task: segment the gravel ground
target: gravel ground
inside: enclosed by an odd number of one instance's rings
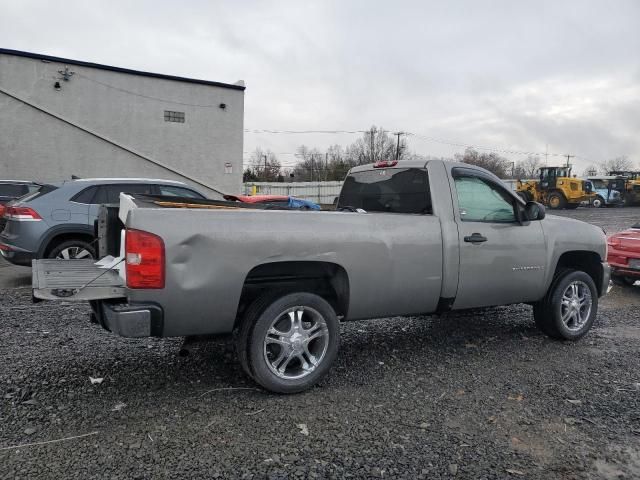
[[[68,303],[31,303],[29,288],[0,288],[0,478],[411,478],[527,479],[640,478],[640,287],[616,287],[601,303],[599,316],[593,331],[579,343],[552,342],[535,329],[529,306],[510,306],[431,317],[398,318],[344,323],[340,356],[330,376],[310,392],[292,396],[269,395],[244,378],[226,338],[193,344],[189,357],[179,357],[179,339],[120,339],[87,322],[87,307]],[[582,209],[566,214],[604,226],[611,232],[640,219],[640,209]],[[86,436],[61,442],[5,449],[17,445],[44,442],[81,435]],[[101,384],[91,384],[90,377],[104,378]]]

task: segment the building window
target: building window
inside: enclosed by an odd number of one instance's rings
[[[171,111],[166,111],[165,109],[164,114],[164,120],[167,122],[173,122],[184,123],[185,121],[185,113],[183,112]]]

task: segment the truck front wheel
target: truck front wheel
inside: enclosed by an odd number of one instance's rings
[[[236,348],[240,362],[247,373],[265,389],[278,393],[296,393],[309,389],[328,373],[339,349],[339,321],[331,305],[318,295],[304,292],[298,292],[269,297],[264,295],[248,308],[241,325],[236,334]]]
[[[597,315],[598,301],[598,293],[592,278],[585,272],[569,269],[564,269],[556,275],[545,297],[534,305],[533,311],[536,324],[544,333],[553,338],[561,340],[576,340],[582,337],[589,331]]]
[[[595,208],[600,208],[604,206],[605,206],[605,202],[604,198],[600,196],[596,196],[596,197],[592,202],[592,206]]]
[[[551,192],[548,197],[548,206],[552,209],[561,209],[565,208],[567,202],[563,194],[559,192]]]

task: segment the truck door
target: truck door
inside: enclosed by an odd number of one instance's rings
[[[460,252],[460,265],[457,295],[453,307],[457,309],[515,303],[538,300],[543,296],[546,256],[546,245],[540,221],[518,223],[517,208],[521,208],[518,202],[505,186],[488,175],[473,169],[453,168],[454,211],[458,228]]]

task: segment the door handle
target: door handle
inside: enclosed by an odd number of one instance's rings
[[[465,236],[464,239],[465,242],[476,243],[481,243],[487,241],[486,237],[478,233],[474,233],[470,236]]]

